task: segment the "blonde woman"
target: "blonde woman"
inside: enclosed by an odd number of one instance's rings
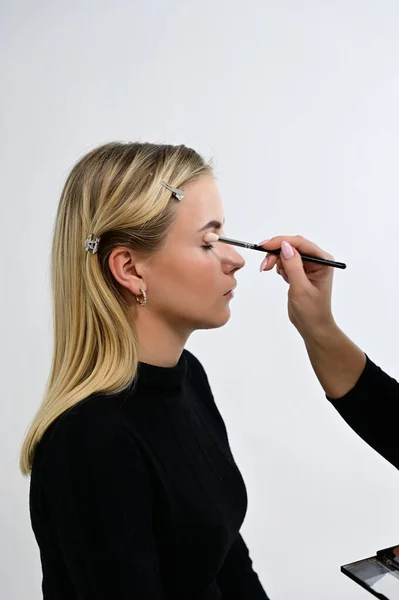
[[[193,330],[221,327],[228,321],[236,274],[245,262],[233,247],[218,243],[213,247],[203,242],[205,232],[223,233],[223,208],[211,167],[196,152],[184,146],[110,143],[91,151],[74,166],[63,189],[56,219],[52,255],[52,281],[54,305],[54,357],[45,397],[29,428],[21,453],[21,471],[31,475],[30,504],[32,525],[40,551],[43,574],[42,587],[45,600],[141,599],[146,600],[263,600],[267,598],[252,563],[240,530],[248,506],[245,485],[230,450],[226,430],[201,363],[183,347]],[[290,318],[304,339],[313,365],[326,393],[336,398],[349,395],[335,406],[357,407],[368,377],[374,376],[373,365],[365,368],[366,356],[337,328],[331,314],[332,268],[304,265],[294,247],[328,256],[304,238],[272,238],[264,247],[284,249],[281,258],[269,255],[266,271],[274,267],[290,282]]]

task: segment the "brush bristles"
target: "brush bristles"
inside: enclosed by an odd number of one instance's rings
[[[207,243],[210,243],[218,241],[219,237],[218,235],[212,232],[209,232],[204,235],[203,241]]]

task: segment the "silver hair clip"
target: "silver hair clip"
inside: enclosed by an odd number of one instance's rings
[[[184,195],[184,191],[180,189],[172,187],[167,183],[163,181],[161,181],[160,184],[170,191],[171,191],[173,196],[179,201],[181,201],[183,199]]]
[[[98,237],[94,240],[92,237],[93,234],[90,234],[88,238],[86,239],[85,244],[85,250],[88,251],[92,251],[93,255],[97,252],[99,243],[101,238],[99,237]]]

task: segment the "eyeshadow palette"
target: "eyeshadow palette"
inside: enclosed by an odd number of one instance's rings
[[[341,566],[342,572],[371,593],[382,600],[399,600],[399,546],[394,546],[377,552],[376,556],[361,560]]]

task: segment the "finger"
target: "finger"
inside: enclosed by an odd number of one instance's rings
[[[286,282],[286,283],[290,283],[289,282],[288,276],[282,265],[281,261],[278,261],[276,266],[276,270],[279,276],[280,275]]]
[[[280,273],[279,273],[288,284],[290,283],[288,278],[287,274],[284,269],[280,269]]]
[[[304,267],[304,262],[299,253],[293,246],[283,244],[283,249],[289,250],[290,256],[284,256],[283,251],[281,252],[280,257],[282,264],[280,271],[282,274],[284,271],[284,279],[289,282],[292,290],[298,293],[309,291],[311,285]]]
[[[261,264],[260,269],[262,271],[268,271],[272,269],[275,265],[278,259],[278,256],[269,254],[267,254],[265,258],[263,260]]]
[[[288,241],[299,253],[311,255],[332,260],[334,260],[333,256],[322,249],[316,244],[300,235],[294,236],[276,236],[265,242],[261,242],[259,245],[266,249],[271,250],[280,249],[283,241]]]

